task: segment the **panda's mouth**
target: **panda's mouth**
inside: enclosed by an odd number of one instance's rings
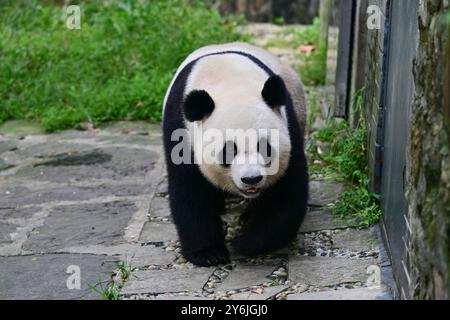
[[[260,188],[252,187],[253,188],[249,188],[244,191],[246,195],[251,196],[255,196],[259,194],[261,189]]]

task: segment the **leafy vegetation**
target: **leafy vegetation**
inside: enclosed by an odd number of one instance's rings
[[[120,261],[118,265],[118,269],[117,273],[111,275],[110,279],[106,281],[103,281],[100,274],[98,283],[94,286],[89,286],[93,291],[99,294],[102,300],[119,300],[120,296],[120,290],[124,282],[129,279],[131,274],[132,270],[131,266],[128,266],[125,261]],[[120,277],[120,283],[114,280],[117,276]]]
[[[297,30],[292,28],[287,28],[281,32],[287,38],[270,41],[267,46],[270,47],[288,47],[296,49],[298,52],[297,57],[301,63],[300,62],[299,72],[302,78],[303,83],[310,86],[321,85],[325,85],[326,77],[327,50],[326,45],[320,43],[320,19],[315,17],[313,24],[301,30]],[[313,50],[309,53],[301,53],[299,49],[303,46],[312,46]]]
[[[90,288],[99,295],[102,300],[119,300],[120,296],[120,286],[113,281],[112,279],[110,280],[104,281],[101,276],[99,276],[98,281],[98,282],[95,286],[89,285]]]
[[[311,171],[317,173],[325,174],[347,183],[349,187],[343,194],[338,202],[332,205],[331,210],[344,219],[348,219],[353,225],[368,227],[379,221],[381,215],[381,211],[378,203],[379,197],[369,191],[369,184],[367,158],[367,128],[364,120],[360,119],[355,128],[350,128],[349,124],[345,121],[339,121],[334,119],[328,121],[327,125],[313,134],[313,138],[308,150],[312,157]],[[354,111],[359,113],[362,109],[362,90],[356,96],[354,100]]]
[[[232,19],[224,19],[214,10],[206,7],[201,1],[173,0],[152,0],[81,1],[81,30],[71,30],[65,27],[64,8],[36,0],[1,0],[0,8],[0,123],[8,119],[38,119],[48,131],[80,126],[81,122],[90,122],[96,125],[101,122],[126,119],[135,120],[160,120],[164,94],[177,67],[187,55],[195,49],[207,44],[237,40],[242,37],[233,32],[236,21]]]

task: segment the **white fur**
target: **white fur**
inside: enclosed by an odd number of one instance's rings
[[[265,71],[245,56],[234,54],[223,54],[204,57],[195,65],[187,81],[186,94],[194,90],[206,90],[215,102],[215,109],[211,116],[201,123],[204,131],[211,129],[219,130],[225,137],[227,129],[257,130],[262,129],[277,129],[279,133],[279,145],[273,152],[279,156],[273,158],[278,162],[272,163],[279,168],[277,175],[266,175],[267,168],[250,161],[260,157],[256,150],[256,145],[251,145],[249,151],[238,145],[238,153],[230,169],[219,165],[202,163],[199,167],[204,176],[215,185],[227,191],[247,196],[243,191],[246,187],[241,181],[242,177],[261,174],[265,177],[257,187],[263,189],[275,183],[285,172],[288,166],[291,148],[291,144],[284,107],[278,112],[270,109],[264,101],[261,93],[264,86],[269,77]],[[306,117],[304,96],[300,79],[291,68],[282,64],[280,60],[264,50],[244,43],[233,43],[222,45],[208,46],[194,52],[185,60],[178,70],[177,74],[190,62],[202,56],[217,52],[234,51],[249,53],[262,61],[276,74],[280,75],[284,80],[291,95],[300,125],[304,127]],[[205,144],[192,143],[195,155],[199,154],[198,149],[205,148]],[[194,132],[194,126],[199,124],[186,122],[186,126],[193,137]]]
[[[234,42],[232,43],[206,46],[198,49],[188,56],[178,69],[175,76],[172,81],[166,94],[164,101],[164,107],[165,107],[169,93],[178,74],[191,62],[205,55],[222,52],[231,51],[238,51],[250,54],[258,58],[265,64],[275,73],[281,76],[285,82],[289,92],[290,92],[293,103],[300,125],[304,128],[306,124],[306,101],[303,89],[303,85],[297,72],[296,72],[288,65],[282,62],[279,58],[267,51],[258,47],[242,42]]]

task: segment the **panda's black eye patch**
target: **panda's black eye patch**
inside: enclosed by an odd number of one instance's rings
[[[264,162],[266,166],[269,166],[271,164],[273,151],[272,148],[272,147],[266,138],[262,138],[258,143],[257,148],[257,152],[264,158]]]
[[[230,141],[225,144],[223,149],[222,150],[219,154],[219,161],[220,165],[227,168],[230,167],[233,161],[237,154],[238,150],[236,144]]]

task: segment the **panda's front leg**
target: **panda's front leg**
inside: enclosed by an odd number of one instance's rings
[[[171,212],[176,225],[181,244],[183,257],[187,260],[195,265],[204,267],[222,264],[226,264],[230,262],[229,254],[225,244],[225,234],[222,222],[220,216],[224,210],[224,198],[221,192],[211,185],[201,174],[198,168],[194,165],[186,165],[184,166],[171,166],[168,168],[169,184],[169,189]]]
[[[243,227],[240,235],[232,241],[232,245],[237,253],[247,256],[252,256],[269,253],[285,247],[296,238],[300,227],[307,210],[308,186],[308,181],[305,168],[301,174],[296,174],[286,175],[282,182],[272,190],[269,190],[259,198],[249,204],[246,212],[247,220]]]

